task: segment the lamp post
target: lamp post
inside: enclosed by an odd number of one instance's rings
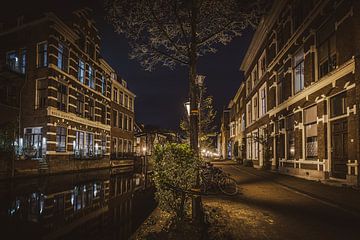
[[[190,144],[191,148],[199,158],[200,155],[199,152],[199,147],[200,121],[200,104],[201,100],[202,88],[204,82],[205,76],[200,75],[196,75],[193,83],[190,84],[190,102],[186,102],[184,105],[187,111],[189,117],[190,127]],[[199,195],[193,197],[192,202],[192,211],[193,219],[199,220],[202,218],[203,214],[201,199],[200,190],[200,182],[199,169],[197,169],[196,174],[196,182],[194,187],[194,191],[199,192]],[[198,90],[200,93],[199,99],[197,96]]]

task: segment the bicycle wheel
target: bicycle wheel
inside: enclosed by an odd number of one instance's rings
[[[237,194],[238,193],[237,184],[236,186],[236,182],[233,178],[227,177],[225,177],[221,179],[220,180],[218,183],[218,186],[221,191],[222,192],[227,195],[232,196]]]

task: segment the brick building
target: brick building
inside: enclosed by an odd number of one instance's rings
[[[270,166],[280,172],[310,179],[331,179],[350,184],[358,184],[359,134],[359,119],[357,111],[359,103],[359,53],[360,23],[360,3],[356,1],[318,1],[278,0],[260,23],[249,48],[241,65],[246,81],[246,158],[252,160],[255,167],[263,167]]]
[[[246,141],[244,133],[245,129],[245,84],[241,82],[241,84],[233,99],[229,102],[228,108],[230,109],[229,128],[229,145],[231,145],[231,159],[242,162],[245,158],[245,141]]]
[[[133,153],[134,143],[133,145],[134,137],[134,102],[135,96],[127,87],[127,83],[123,79],[118,81],[113,81],[112,88],[111,115],[111,135],[112,139],[111,148],[111,159],[118,159],[125,158]]]
[[[224,109],[221,117],[220,136],[220,145],[221,143],[220,150],[220,157],[223,159],[227,159],[231,158],[231,143],[229,142],[230,132],[229,125],[230,127],[230,110],[228,109]]]
[[[121,105],[119,112],[123,112],[133,119],[134,103],[134,95],[127,90],[125,81],[118,82],[116,73],[100,55],[100,36],[94,22],[90,16],[91,10],[85,9],[73,12],[70,18],[62,20],[53,13],[47,13],[43,16],[34,19],[21,17],[11,22],[2,24],[2,28],[0,32],[0,64],[1,68],[0,87],[8,93],[10,98],[19,99],[15,106],[16,112],[12,118],[18,124],[17,152],[21,161],[15,161],[15,167],[19,171],[23,168],[28,171],[37,172],[40,167],[53,172],[105,167],[109,166],[111,133],[118,137],[122,134],[111,128],[111,108],[115,106],[113,102],[112,92],[113,86],[122,84],[123,91],[129,93],[128,105],[125,110]],[[12,81],[9,77],[9,73],[20,79],[21,84],[9,89],[8,83]],[[124,135],[123,139],[133,139],[131,126]],[[1,114],[5,113],[5,106],[1,104]]]

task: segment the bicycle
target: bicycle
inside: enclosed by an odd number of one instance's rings
[[[209,190],[214,189],[218,189],[223,193],[227,195],[232,196],[236,195],[238,192],[236,181],[227,174],[224,172],[219,168],[215,167],[214,168],[212,164],[205,164],[207,165],[203,166],[200,172],[201,184],[201,191],[204,193],[209,193]]]

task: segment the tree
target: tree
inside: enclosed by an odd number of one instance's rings
[[[264,11],[263,2],[270,2],[262,0],[141,0],[106,0],[105,4],[106,18],[113,25],[116,32],[123,35],[128,39],[131,49],[130,58],[137,59],[146,70],[152,70],[159,65],[173,68],[177,65],[188,67],[189,81],[190,113],[190,147],[198,155],[198,119],[196,78],[197,74],[197,64],[200,57],[210,53],[215,53],[220,45],[227,45],[236,37],[241,36],[244,29],[250,25],[255,27]],[[201,208],[201,198],[194,202],[196,209]],[[200,217],[201,212],[195,209],[194,213],[198,213],[196,218]],[[199,186],[199,176],[195,185]]]
[[[248,137],[246,137],[246,139],[252,141],[252,143],[258,144],[262,148],[261,151],[263,162],[263,167],[267,168],[271,167],[268,165],[270,164],[269,160],[270,158],[271,146],[272,142],[274,139],[274,137],[269,134],[267,129],[266,128],[262,128],[261,130],[260,128],[260,135],[259,133],[253,134]],[[258,149],[259,151],[261,150],[259,149]]]
[[[212,144],[212,140],[210,136],[215,134],[215,126],[214,122],[216,115],[216,111],[213,106],[213,97],[207,94],[207,88],[203,85],[200,90],[197,102],[199,103],[199,134],[198,138],[199,144],[200,149],[207,148]],[[186,138],[189,139],[190,135],[190,127],[189,118],[187,112],[185,112],[180,122],[180,128],[183,132]]]
[[[197,157],[187,144],[183,144],[169,143],[171,144],[159,145],[156,146],[152,159],[154,166],[154,180],[157,191],[156,192],[156,197],[159,203],[161,209],[175,214],[176,220],[180,221],[184,219],[186,211],[186,207],[189,199],[187,192],[189,192],[194,184],[196,179],[196,170],[200,160]]]

